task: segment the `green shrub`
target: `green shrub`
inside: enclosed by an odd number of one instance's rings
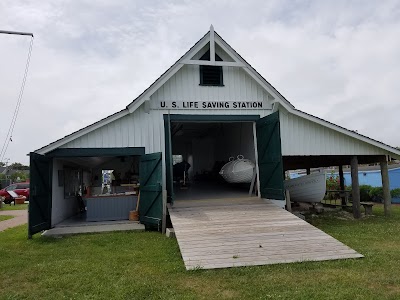
[[[383,188],[381,187],[372,187],[369,193],[369,197],[370,196],[372,201],[377,202],[382,202],[383,196]]]
[[[383,200],[383,188],[381,187],[373,187],[369,185],[360,185],[360,201],[365,202],[375,201],[376,202],[382,202]],[[398,188],[391,190],[390,193],[392,198],[400,198],[400,188]],[[346,186],[345,190],[351,190],[353,186]]]
[[[370,193],[370,192],[373,188],[372,186],[368,185],[360,185],[360,201],[364,202],[368,202],[372,201],[372,199]]]
[[[394,198],[400,198],[400,188],[396,188],[396,189],[391,190],[391,197]]]

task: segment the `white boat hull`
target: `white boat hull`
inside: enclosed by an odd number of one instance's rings
[[[247,159],[238,159],[229,162],[223,166],[219,173],[228,183],[250,183],[252,180],[255,166],[253,162]]]
[[[321,202],[325,196],[326,190],[326,180],[325,173],[317,173],[313,174],[291,179],[285,180],[284,184],[284,188],[289,191],[291,201],[296,202],[303,202],[314,203]]]

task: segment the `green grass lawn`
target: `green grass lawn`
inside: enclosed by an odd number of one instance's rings
[[[11,210],[24,210],[28,209],[28,204],[15,204],[17,205],[11,204],[12,205],[7,204],[3,204],[3,206],[0,210],[0,211]]]
[[[14,218],[12,217],[14,216],[4,215],[0,215],[0,222],[3,221],[10,219]]]
[[[311,223],[363,254],[366,258],[321,262],[312,262],[226,269],[185,271],[176,240],[167,238],[157,232],[128,232],[82,235],[55,239],[36,236],[31,240],[27,240],[26,225],[0,232],[0,299],[400,299],[400,207],[394,207],[393,217],[387,219],[382,216],[382,207],[374,205],[374,216],[359,221],[340,219],[327,215],[312,218]]]

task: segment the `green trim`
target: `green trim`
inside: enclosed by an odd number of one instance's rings
[[[28,208],[28,238],[32,238],[33,234],[51,228],[52,212],[52,195],[53,163],[53,159],[36,153],[30,153],[30,173],[31,177],[30,184],[30,189],[31,193],[30,198],[30,204]]]
[[[163,197],[161,181],[162,181],[162,152],[142,155],[140,161],[139,173],[140,177],[140,191],[139,218],[140,222],[147,227],[157,226],[158,230],[160,230],[160,222],[163,217],[163,213],[164,209],[163,204]]]
[[[269,199],[283,200],[285,199],[284,190],[284,177],[282,157],[281,147],[280,128],[279,112],[275,112],[263,118],[256,122],[256,129],[257,147],[261,197]]]
[[[123,156],[141,155],[145,154],[145,147],[127,147],[125,148],[59,148],[52,151],[46,154],[47,157],[91,157],[98,156],[102,157]]]
[[[53,193],[53,162],[55,161],[51,158],[49,162],[49,192],[50,196],[48,208],[49,220],[49,228],[51,228],[52,222],[52,211],[53,197],[52,199]]]
[[[167,202],[172,204],[174,200],[173,181],[173,174],[172,153],[172,149],[171,130],[170,126],[171,122],[170,119],[170,115],[164,115],[164,121],[165,143],[165,160],[166,168],[165,172],[166,176]]]
[[[170,127],[171,122],[175,122],[179,121],[184,122],[252,122],[256,121],[260,119],[260,115],[192,115],[170,114],[163,114],[164,123],[165,147],[166,178],[167,200],[168,203],[173,203],[174,199],[173,182],[172,157],[172,141]]]
[[[240,122],[249,121],[256,121],[260,119],[260,115],[193,115],[169,114],[171,115],[164,114],[164,122],[169,115],[169,117],[171,121],[195,122],[233,122],[242,121]]]

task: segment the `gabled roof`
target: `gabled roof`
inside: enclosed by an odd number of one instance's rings
[[[134,112],[131,108],[136,103],[142,99],[147,99],[146,95],[149,93],[153,94],[157,90],[158,86],[163,84],[176,73],[183,65],[179,66],[179,62],[192,54],[196,49],[200,49],[205,46],[207,42],[206,37],[209,35],[210,31],[209,31],[199,40],[184,54],[168,69],[158,78],[145,90],[138,96],[126,107],[130,112]]]
[[[164,73],[147,89],[127,106],[128,110],[132,112],[144,102],[149,99],[152,94],[184,66],[184,62],[188,60],[208,43],[210,43],[211,36],[214,35],[214,41],[226,52],[237,61],[241,62],[246,73],[247,73],[257,82],[272,95],[280,100],[284,106],[294,108],[294,106],[282,95],[263,77],[246,61],[219,35],[215,32],[214,32],[211,25],[211,30],[206,33],[203,37]]]
[[[213,43],[217,44],[224,51],[233,58],[234,62],[216,62],[219,63],[225,63],[225,65],[235,65],[240,67],[273,97],[274,106],[274,110],[278,110],[281,106],[287,111],[293,114],[320,124],[354,138],[373,145],[394,154],[400,158],[400,151],[397,149],[380,142],[346,129],[322,119],[298,110],[245,60],[219,35],[215,32],[212,26],[210,30],[198,41],[180,58],[153,83],[136,98],[123,110],[107,117],[54,142],[35,151],[40,154],[45,154],[75,139],[127,115],[133,112],[147,100],[164,84],[186,64],[191,63],[191,58],[208,44],[210,44],[210,50],[214,47]]]
[[[130,103],[127,105],[126,109],[111,115],[68,135],[34,151],[40,154],[47,153],[77,138],[126,115],[135,111],[144,101],[149,99],[152,94],[169,79],[181,69],[184,65],[183,61],[188,60],[210,42],[211,30],[215,37],[215,41],[222,49],[242,63],[245,71],[267,90],[270,94],[278,96],[281,99],[283,106],[295,107],[285,98],[264,78],[248,63],[219,35],[211,29],[199,40],[152,84]]]

